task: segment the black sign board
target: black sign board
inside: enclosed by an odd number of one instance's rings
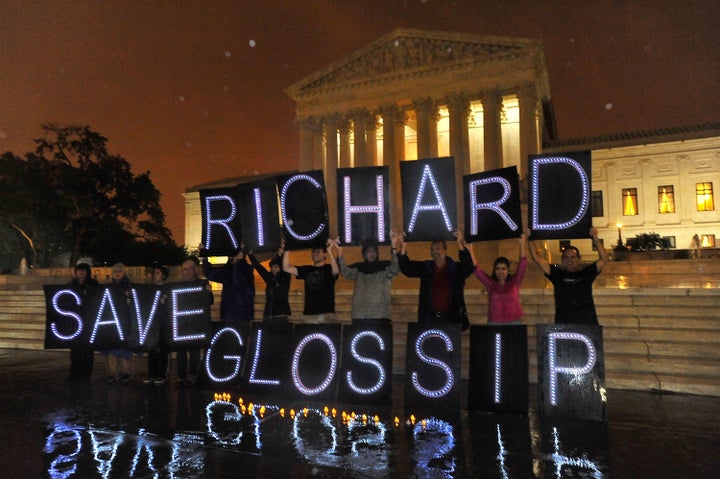
[[[390,206],[389,169],[385,165],[381,167],[345,168],[337,170],[337,181],[338,189],[337,202],[339,234],[342,242],[351,245],[361,245],[363,240],[372,239],[381,244],[389,243]]]
[[[380,324],[376,322],[355,320],[352,325],[344,325],[343,334],[342,364],[338,397],[342,402],[364,404],[390,404],[392,389],[393,336],[391,324]]]
[[[341,330],[341,324],[297,324],[294,328],[293,352],[291,360],[290,373],[295,396],[299,398],[330,402],[335,399],[339,373]]]
[[[506,168],[464,176],[463,181],[465,204],[464,216],[465,220],[465,237],[469,242],[493,240],[518,237],[523,233],[519,189],[519,179],[517,168],[515,166]]]
[[[457,212],[455,180],[455,167],[453,158],[447,158],[406,161],[400,163],[403,204],[403,217],[406,236],[407,241],[431,241],[439,239],[452,240],[457,221]]]
[[[239,212],[238,191],[237,186],[227,188],[208,189],[200,191],[202,222],[202,243],[208,256],[229,256],[240,247],[241,239],[241,225]]]
[[[286,250],[310,248],[318,245],[325,246],[329,233],[327,199],[322,170],[316,170],[308,172],[285,176],[278,176],[277,185],[280,196],[280,206]]]

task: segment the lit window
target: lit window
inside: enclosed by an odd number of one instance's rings
[[[714,211],[713,191],[712,182],[704,182],[702,183],[696,183],[696,195],[697,211]]]
[[[637,190],[636,188],[627,188],[622,190],[623,210],[623,216],[633,216],[638,215]]]
[[[701,237],[701,247],[704,248],[715,248],[716,243],[715,242],[715,235],[713,234],[703,234]]]
[[[658,187],[658,210],[660,214],[673,213],[675,212],[674,197],[674,190],[673,185],[663,185]]]
[[[604,217],[603,198],[603,193],[601,190],[591,191],[591,199],[590,197],[592,216],[595,217]]]

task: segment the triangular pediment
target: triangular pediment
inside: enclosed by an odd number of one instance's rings
[[[324,69],[296,83],[286,90],[293,99],[308,92],[365,82],[369,80],[380,81],[410,74],[416,74],[466,64],[474,64],[480,62],[500,61],[507,56],[516,56],[524,51],[534,51],[541,47],[538,41],[524,39],[408,29],[398,29]]]

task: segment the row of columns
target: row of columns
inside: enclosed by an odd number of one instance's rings
[[[338,114],[319,118],[313,117],[297,119],[300,129],[300,171],[323,169],[326,181],[331,225],[335,225],[337,216],[336,185],[337,168],[350,167],[373,166],[377,164],[377,116],[382,117],[383,153],[383,165],[389,167],[391,188],[392,192],[400,192],[400,162],[405,159],[405,143],[404,128],[407,121],[407,113],[396,104],[385,104],[374,113],[364,108],[355,110],[343,116]],[[471,173],[469,131],[470,101],[466,95],[458,94],[443,99],[448,108],[450,133],[449,149],[456,162],[456,187],[458,208],[462,212],[463,202],[462,176]],[[495,91],[482,94],[484,137],[484,171],[503,168],[502,115],[503,104],[501,93]],[[431,98],[422,98],[413,102],[417,123],[417,158],[438,157],[438,102]],[[520,114],[520,157],[540,153],[540,138],[537,121],[539,103],[531,85],[519,90],[517,94]],[[397,228],[401,221],[401,202],[393,200],[391,214]],[[351,158],[350,134],[354,134],[354,158]],[[525,177],[525,161],[520,161],[520,176]]]

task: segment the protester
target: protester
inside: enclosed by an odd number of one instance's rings
[[[401,252],[398,258],[400,270],[405,276],[420,278],[419,302],[418,307],[418,322],[425,325],[431,325],[443,322],[460,323],[464,331],[469,325],[464,299],[464,289],[465,279],[472,273],[474,268],[470,254],[466,249],[463,233],[455,229],[454,234],[458,243],[459,263],[447,256],[447,246],[444,240],[433,241],[431,245],[431,259],[423,261],[411,261],[406,253],[406,243],[400,239]]]
[[[94,351],[89,348],[71,348],[70,353],[70,358],[71,362],[70,373],[66,380],[71,381],[80,381],[89,383],[91,379],[91,375],[94,362]],[[87,286],[93,286],[99,284],[97,280],[93,278],[91,268],[88,263],[78,263],[74,269],[72,278],[68,284],[78,290],[83,297],[87,296]]]
[[[221,320],[226,323],[239,322],[251,322],[254,317],[254,305],[255,289],[253,267],[247,263],[244,243],[240,248],[236,249],[225,265],[218,267],[214,267],[205,259],[202,264],[203,274],[210,281],[222,284],[220,311]],[[204,250],[201,245],[201,257]]]
[[[159,332],[158,344],[148,354],[148,377],[142,382],[145,384],[153,384],[159,386],[165,384],[167,380],[169,357],[165,342],[167,333],[167,294],[163,289],[154,320]],[[166,266],[156,265],[152,269],[152,279],[154,285],[164,286],[169,275],[169,270]]]
[[[292,266],[290,262],[290,253],[285,251],[283,255],[283,271],[299,279],[304,281],[304,299],[303,320],[307,323],[323,323],[333,321],[335,312],[335,283],[339,274],[339,268],[334,257],[328,250],[336,246],[335,240],[328,240],[325,246],[315,246],[311,252],[313,265]],[[329,256],[330,264],[326,264]]]
[[[563,250],[560,265],[552,265],[537,253],[533,243],[529,247],[531,256],[554,287],[555,309],[555,324],[598,324],[591,285],[608,261],[608,254],[598,236],[597,228],[591,227],[589,234],[600,258],[588,266],[581,262],[579,250],[572,245]]]
[[[265,303],[263,313],[263,321],[268,324],[282,323],[286,323],[291,314],[291,310],[289,302],[289,292],[291,280],[291,276],[282,270],[282,259],[284,252],[284,244],[278,251],[276,256],[272,258],[269,264],[270,270],[266,269],[257,259],[252,253],[248,254],[250,260],[252,265],[266,284],[265,293]]]
[[[524,233],[519,239],[519,257],[518,266],[515,274],[510,274],[510,261],[505,257],[496,258],[493,265],[493,273],[489,275],[483,271],[475,256],[472,246],[468,244],[467,248],[475,265],[474,275],[486,288],[488,292],[488,324],[494,325],[499,324],[519,324],[523,312],[520,302],[519,294],[520,286],[524,277],[527,265],[526,252],[526,236]]]
[[[349,280],[355,281],[351,309],[351,319],[356,320],[380,320],[384,322],[390,321],[391,315],[391,298],[392,280],[400,272],[397,255],[397,247],[400,236],[396,233],[391,231],[391,261],[380,261],[377,242],[369,240],[364,241],[362,247],[363,261],[347,265],[344,258],[342,249],[338,242],[337,250],[339,270],[343,277]]]
[[[177,366],[177,377],[176,381],[179,386],[190,386],[194,385],[199,369],[201,356],[200,349],[196,348],[187,348],[176,350]],[[209,295],[209,303],[212,304],[214,299],[209,282],[200,278],[198,271],[198,263],[193,258],[189,258],[181,263],[181,282],[199,284],[203,286]]]
[[[132,352],[127,349],[115,349],[102,352],[107,357],[110,374],[106,380],[109,383],[118,382],[127,383],[131,381],[133,376],[132,365]],[[129,303],[130,299],[130,281],[127,272],[126,266],[122,263],[117,263],[112,267],[111,274],[111,284],[122,285],[124,288],[125,301]]]

